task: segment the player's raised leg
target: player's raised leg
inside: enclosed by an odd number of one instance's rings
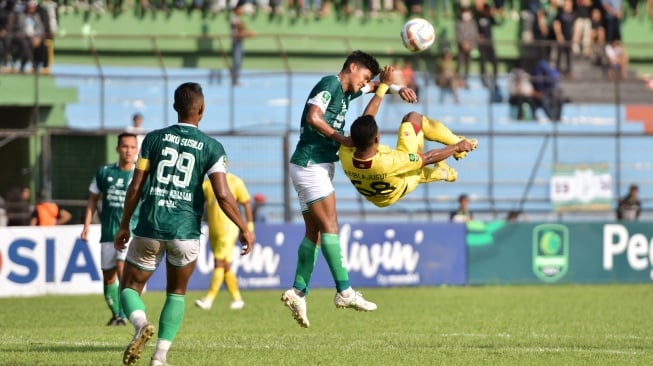
[[[450,167],[445,161],[441,161],[436,163],[431,167],[426,166],[422,168],[422,173],[420,183],[427,183],[431,182],[440,181],[452,182],[457,181],[458,173],[455,169]]]
[[[422,127],[424,122],[427,118],[416,112],[411,112],[403,117],[397,136],[396,149],[401,151],[417,153],[423,153],[425,133]],[[416,178],[415,184],[409,183],[408,192],[412,191],[418,184],[439,181],[454,182],[457,178],[458,174],[456,170],[447,165],[445,161],[441,161],[429,166],[424,166],[420,176]],[[449,141],[456,139],[446,126],[440,124],[437,128],[441,130],[441,134]],[[412,178],[405,179],[412,181]],[[434,131],[430,131],[432,135]]]
[[[437,120],[429,118],[426,116],[422,116],[422,121],[421,126],[424,133],[424,136],[427,140],[439,142],[445,145],[454,145],[466,137],[463,136],[459,136],[455,134],[445,125],[441,122]],[[454,158],[458,160],[464,158],[467,154],[467,152],[454,153]],[[476,139],[470,139],[470,141],[475,142],[475,148],[478,143]]]

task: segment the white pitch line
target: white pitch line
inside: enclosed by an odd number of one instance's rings
[[[499,345],[493,348],[497,350],[521,353],[556,353],[601,354],[630,355],[636,356],[649,354],[648,352],[617,349],[599,349],[593,348],[589,349],[580,347],[525,347],[503,346]],[[125,342],[87,341],[62,341],[40,340],[28,340],[10,337],[0,339],[6,345],[22,345],[28,344],[78,346],[82,347],[87,346],[98,347],[123,346]],[[518,334],[498,333],[494,334],[474,333],[441,333],[437,335],[444,338],[450,337],[453,338],[500,338],[504,339],[509,338],[513,339],[526,338],[561,338],[572,339],[577,337],[566,335],[544,334],[533,333],[525,334]],[[603,338],[614,339],[628,339],[642,341],[648,341],[653,339],[652,337],[641,337],[630,335],[606,335],[589,337],[591,339],[599,339]],[[289,348],[284,342],[275,345],[265,344],[253,345],[241,348],[271,349]],[[221,343],[208,342],[201,342],[204,349],[216,349],[235,348]],[[191,347],[196,346],[197,341],[180,341],[179,345]],[[472,345],[467,346],[453,346],[452,348],[472,350],[478,348]],[[587,335],[582,339],[588,339]]]

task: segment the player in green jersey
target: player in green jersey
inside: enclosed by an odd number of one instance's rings
[[[143,141],[133,178],[126,195],[123,216],[114,243],[116,249],[123,250],[130,237],[129,222],[136,206],[141,201],[140,216],[126,257],[120,296],[122,307],[135,329],[135,335],[123,354],[123,364],[134,365],[140,357],[147,341],[151,338],[155,329],[147,320],[144,304],[140,296],[146,283],[165,256],[167,277],[166,299],[160,314],[157,346],[149,364],[155,366],[167,365],[167,353],[180,328],[185,310],[185,293],[200,250],[200,233],[204,202],[202,184],[205,174],[209,178],[220,207],[240,230],[239,237],[242,248],[241,256],[251,252],[255,238],[240,215],[238,206],[228,186],[226,175],[227,158],[223,147],[219,142],[200,131],[198,127],[205,110],[204,98],[201,86],[196,83],[183,83],[174,92],[174,107],[178,116],[178,124],[148,133]]]
[[[357,190],[369,201],[379,207],[390,206],[415,189],[419,184],[442,180],[451,182],[457,180],[457,172],[443,161],[452,155],[458,159],[462,158],[470,151],[476,149],[478,142],[474,139],[468,139],[455,135],[443,123],[412,111],[403,117],[399,129],[395,149],[379,144],[380,134],[375,118],[384,95],[378,92],[369,102],[362,116],[353,121],[350,131],[355,147],[340,146],[339,156],[343,170]],[[423,152],[424,139],[439,142],[448,146]]]
[[[348,272],[344,265],[340,246],[335,194],[332,181],[339,145],[353,146],[352,140],[344,135],[345,117],[351,100],[371,91],[386,93],[388,86],[384,84],[385,90],[378,90],[379,81],[370,81],[381,72],[378,62],[372,55],[356,50],[348,56],[338,74],[323,77],[312,89],[307,99],[302,115],[299,141],[290,161],[290,173],[293,184],[298,195],[305,226],[305,236],[299,245],[297,262],[293,287],[283,293],[281,299],[291,311],[294,318],[303,327],[308,327],[309,323],[306,312],[306,296],[320,247],[335,281],[336,292],[334,302],[338,308],[351,308],[361,311],[371,311],[377,308],[375,304],[364,299],[360,293],[353,290],[350,285]],[[416,95],[412,89],[396,87],[396,90],[403,99],[409,102],[416,102]],[[380,80],[385,80],[391,76],[383,71]]]
[[[101,267],[103,274],[104,296],[107,304],[112,313],[112,317],[106,325],[127,325],[120,308],[119,293],[119,286],[127,250],[115,250],[113,243],[115,235],[118,230],[123,211],[124,200],[127,188],[132,178],[137,154],[137,135],[130,133],[121,133],[118,137],[116,151],[119,156],[118,162],[100,167],[96,173],[89,187],[89,196],[85,212],[83,229],[80,238],[87,242],[93,214],[98,210],[101,224]],[[101,198],[101,208],[98,208],[98,202]]]

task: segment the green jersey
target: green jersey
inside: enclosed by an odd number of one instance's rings
[[[132,178],[134,170],[121,170],[117,163],[102,166],[97,171],[89,187],[89,191],[93,194],[101,194],[102,198],[101,205],[98,209],[101,223],[101,243],[113,242],[115,235],[119,228],[123,212],[124,202],[127,188]],[[138,219],[138,213],[139,211],[138,206],[132,217],[131,224],[131,228],[133,229]]]
[[[140,217],[134,233],[138,236],[161,240],[184,239],[199,239],[202,216],[205,202],[202,185],[205,175],[220,172],[226,172],[226,156],[223,146],[216,140],[203,133],[194,125],[182,123],[151,132],[144,137],[136,169],[147,170],[145,190],[142,191]]]
[[[344,133],[345,121],[345,115],[349,107],[350,101],[361,95],[361,91],[354,93],[345,93],[339,79],[336,75],[330,75],[322,78],[311,91],[303,110],[300,129],[300,134],[299,141],[291,158],[292,163],[305,167],[312,163],[330,163],[338,160],[337,154],[339,147],[339,143],[323,135],[306,122],[307,115],[311,105],[317,105],[323,112],[324,120],[328,122],[330,126],[342,134]]]

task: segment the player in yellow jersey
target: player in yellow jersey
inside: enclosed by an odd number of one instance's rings
[[[233,254],[239,231],[238,227],[227,217],[218,204],[209,181],[205,180],[202,186],[206,200],[206,210],[209,229],[209,240],[214,258],[214,270],[208,291],[204,297],[195,301],[196,306],[205,310],[210,310],[223,282],[232,299],[230,308],[234,310],[242,309],[245,304],[241,296],[238,286],[236,274],[231,269]],[[227,173],[227,183],[237,202],[243,209],[249,230],[254,231],[252,210],[250,204],[250,195],[242,179],[231,173]]]
[[[383,97],[382,93],[377,93],[370,101],[363,115],[354,121],[350,130],[350,136],[356,147],[339,146],[339,156],[343,170],[357,190],[369,201],[379,207],[386,207],[393,204],[416,188],[419,184],[442,180],[451,182],[457,180],[457,172],[443,161],[453,155],[457,158],[461,158],[477,147],[478,141],[463,138],[452,133],[444,124],[415,112],[411,112],[404,116],[398,132],[397,144],[395,149],[379,144],[380,136],[375,117]],[[424,139],[444,143],[446,147],[423,152]]]

